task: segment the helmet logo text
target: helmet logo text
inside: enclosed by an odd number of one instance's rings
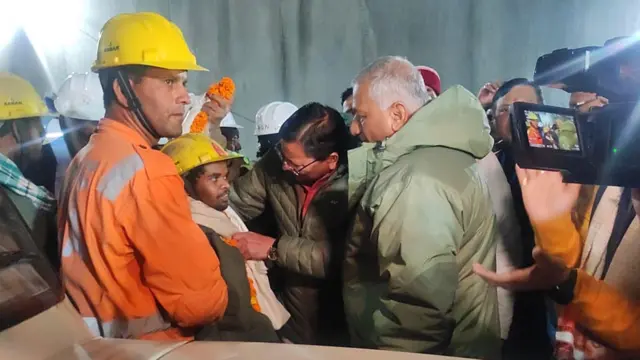
[[[119,49],[119,45],[115,45],[115,47],[112,43],[108,43],[110,44],[105,48],[104,48],[103,52],[109,52],[118,51]]]

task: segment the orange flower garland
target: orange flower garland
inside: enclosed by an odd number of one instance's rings
[[[250,278],[248,278],[249,285],[250,291],[250,302],[252,307],[255,311],[260,312],[261,310],[257,297],[257,292],[255,288],[253,280]],[[228,245],[237,248],[238,244],[236,240],[225,238],[221,239]]]
[[[227,100],[231,100],[235,92],[235,84],[231,78],[227,77],[223,77],[220,81],[210,86],[208,90],[206,95],[209,97],[216,95],[220,96]],[[200,111],[195,117],[191,125],[190,130],[191,133],[199,133],[203,131],[208,121],[208,116],[204,111]]]

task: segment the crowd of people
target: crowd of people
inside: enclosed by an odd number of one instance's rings
[[[459,85],[444,89],[437,71],[396,56],[383,56],[361,70],[340,97],[343,112],[314,101],[300,106],[272,99],[256,113],[257,161],[250,164],[242,154],[239,133],[244,130],[232,116],[233,98],[191,95],[186,88],[187,71],[203,71],[177,26],[156,13],[117,14],[103,26],[92,73],[71,74],[54,97],[45,102],[28,82],[13,74],[0,75],[0,189],[12,202],[7,205],[31,228],[33,240],[59,272],[66,294],[96,337],[274,342],[356,347],[488,359],[625,359],[640,355],[640,285],[634,272],[640,248],[639,192],[634,189],[564,184],[560,173],[519,169],[513,156],[508,108],[515,102],[544,103],[540,87],[524,78],[485,84],[476,96]],[[607,104],[608,100],[592,93],[574,93],[570,105],[583,112]],[[64,136],[43,145],[44,131],[40,119],[55,112]],[[202,111],[208,115],[208,127],[201,133],[188,132],[195,113]],[[561,134],[558,147],[576,141]]]

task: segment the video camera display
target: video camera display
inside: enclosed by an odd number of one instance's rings
[[[580,146],[578,142],[577,130],[575,120],[573,116],[541,111],[525,110],[523,115],[526,117],[527,135],[529,146],[537,148],[551,149],[569,151],[580,151]]]
[[[562,89],[568,93],[581,92],[594,93],[609,100],[609,105],[584,113],[573,109],[525,103],[516,103],[511,106],[510,117],[512,136],[512,145],[516,162],[521,168],[561,171],[566,182],[640,188],[640,105],[640,36],[610,39],[602,46],[592,46],[573,49],[558,49],[537,58],[533,82],[538,85],[550,85],[550,88]]]
[[[514,103],[510,110],[510,119],[512,130],[512,144],[516,161],[521,168],[559,171],[563,173],[566,182],[633,187],[640,187],[640,140],[634,135],[640,133],[640,111],[635,111],[636,103],[613,104],[585,113],[578,112],[572,109],[525,103]]]

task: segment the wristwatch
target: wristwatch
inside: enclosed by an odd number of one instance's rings
[[[267,259],[271,261],[277,261],[278,257],[277,247],[271,247],[268,251],[267,255]]]
[[[574,295],[574,290],[576,285],[577,279],[577,269],[572,269],[569,274],[568,278],[560,284],[556,285],[553,289],[549,291],[549,296],[552,300],[558,304],[563,305],[567,305],[573,301]]]

